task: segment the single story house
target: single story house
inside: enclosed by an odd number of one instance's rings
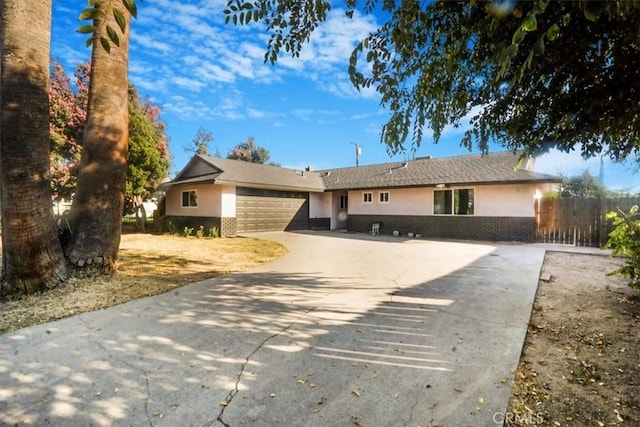
[[[415,235],[434,238],[504,241],[534,241],[534,199],[549,191],[552,185],[561,181],[559,177],[533,172],[533,159],[517,164],[521,153],[498,152],[485,155],[466,155],[442,158],[422,157],[413,160],[318,171],[289,169],[196,154],[175,178],[160,187],[165,193],[164,215],[179,219],[191,227],[218,227],[222,236],[234,236],[238,233],[279,230],[325,229],[344,229],[355,232],[379,232],[384,234]]]

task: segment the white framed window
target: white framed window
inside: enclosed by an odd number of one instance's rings
[[[466,188],[462,189],[434,190],[433,194],[434,198],[434,215],[474,215],[474,207],[475,203],[474,196],[474,189],[470,188]]]
[[[372,194],[374,193],[368,192],[363,192],[363,199],[362,197],[363,203],[372,203]]]
[[[196,207],[198,206],[197,201],[198,197],[197,190],[190,190],[188,191],[183,191],[182,194],[182,207]]]
[[[386,191],[382,192],[379,192],[379,200],[378,198],[379,203],[389,203],[390,201],[390,192]]]

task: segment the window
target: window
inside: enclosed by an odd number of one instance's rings
[[[372,193],[370,192],[364,192],[363,195],[363,203],[372,203]]]
[[[379,203],[389,203],[390,199],[390,193],[388,192],[379,192]]]
[[[343,195],[340,195],[340,209],[348,209],[348,195]]]
[[[185,207],[196,207],[197,205],[197,192],[196,190],[192,190],[190,191],[183,191],[182,194],[182,206]]]
[[[454,190],[434,190],[434,214],[439,215],[474,215],[474,189],[456,189]]]

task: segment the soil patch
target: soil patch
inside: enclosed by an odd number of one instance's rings
[[[547,426],[591,426],[640,425],[640,319],[640,303],[639,292],[629,288],[622,277],[606,275],[621,264],[621,260],[602,256],[555,252],[547,252],[522,354],[516,374],[505,425],[510,426],[542,425]]]

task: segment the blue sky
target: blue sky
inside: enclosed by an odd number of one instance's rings
[[[390,157],[380,141],[380,130],[390,114],[380,107],[379,98],[373,90],[358,92],[351,87],[346,70],[350,53],[357,42],[378,26],[375,16],[356,16],[350,20],[345,17],[340,0],[297,59],[282,55],[275,66],[262,63],[268,35],[259,27],[236,27],[224,24],[225,0],[147,0],[138,4],[139,16],[132,23],[129,76],[140,92],[162,108],[162,118],[167,124],[173,163],[172,176],[182,168],[191,156],[183,147],[191,142],[200,127],[215,136],[211,148],[225,156],[231,148],[253,136],[257,144],[269,150],[273,161],[286,167],[322,169],[355,165],[355,142],[362,147],[360,164],[370,164],[411,158],[407,153]],[[90,49],[84,47],[85,36],[77,33],[77,16],[86,3],[81,1],[55,0],[53,16],[52,55],[71,73],[76,65],[90,59]],[[577,154],[550,153],[536,159],[536,171],[554,174],[577,175],[587,169],[595,176],[599,174],[600,162],[597,158],[586,162]],[[465,127],[446,129],[439,143],[435,146],[427,136],[415,155],[441,157],[468,153],[460,144]],[[612,189],[640,191],[640,177],[632,172],[631,165],[612,164],[605,159],[605,184]],[[500,146],[493,146],[491,150],[500,151]]]

